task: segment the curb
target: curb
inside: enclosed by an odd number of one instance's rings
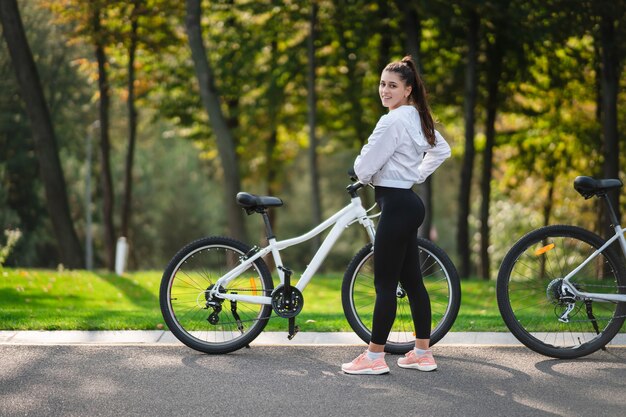
[[[170,331],[159,330],[97,331],[68,331],[64,330],[54,331],[14,331],[6,330],[0,332],[0,345],[108,345],[112,344],[121,345],[182,345]],[[299,333],[291,340],[287,340],[287,332],[263,332],[250,345],[265,346],[356,346],[365,344],[356,334],[349,332],[305,332]],[[523,346],[512,334],[504,332],[449,332],[436,346],[455,346],[464,345],[487,346]],[[626,347],[626,333],[619,333],[608,346],[615,346]]]

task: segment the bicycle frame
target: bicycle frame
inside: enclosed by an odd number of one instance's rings
[[[374,242],[375,230],[371,218],[376,216],[368,216],[366,211],[362,204],[360,197],[352,197],[349,204],[329,218],[308,232],[299,236],[290,239],[279,241],[274,237],[268,239],[268,245],[249,257],[242,256],[240,264],[217,280],[209,294],[210,296],[234,301],[241,301],[250,303],[272,305],[272,298],[268,296],[255,296],[227,293],[219,293],[218,289],[237,277],[251,266],[254,261],[271,253],[282,285],[284,281],[284,273],[280,267],[283,267],[280,251],[309,240],[318,235],[330,227],[333,226],[294,287],[302,292],[326,257],[344,230],[353,223],[358,221],[366,230],[372,243]]]
[[[626,294],[615,294],[593,293],[579,291],[568,281],[590,262],[618,239],[624,256],[626,259],[626,239],[625,237],[626,229],[622,228],[618,223],[614,228],[616,233],[610,239],[606,241],[604,245],[592,254],[575,269],[565,276],[563,280],[562,287],[578,298],[601,302],[626,302]]]

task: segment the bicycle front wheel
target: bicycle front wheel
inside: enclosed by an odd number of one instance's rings
[[[461,300],[460,282],[456,268],[444,251],[426,239],[418,238],[421,271],[424,282],[430,298],[432,317],[431,346],[443,338],[452,326],[458,314]],[[345,315],[351,327],[360,338],[367,343],[370,342],[373,313],[376,296],[374,285],[374,254],[372,245],[368,244],[357,253],[349,265],[344,276],[342,287],[342,302]],[[408,298],[399,284],[397,295],[397,305],[396,318],[384,349],[389,353],[404,354],[415,346],[415,332]]]
[[[180,250],[170,262],[163,275],[160,288],[160,305],[163,317],[171,332],[184,344],[199,351],[207,353],[227,353],[241,348],[247,345],[259,335],[266,325],[271,313],[271,306],[240,301],[235,302],[216,297],[209,297],[208,291],[214,288],[217,279],[240,264],[242,258],[250,251],[250,247],[238,241],[222,237],[208,237],[194,242]],[[263,259],[258,259],[245,271],[225,285],[219,288],[218,292],[255,296],[270,295],[274,286],[269,271]]]
[[[568,359],[587,355],[603,347],[619,332],[626,315],[626,304],[585,300],[576,300],[561,291],[562,279],[578,267],[582,267],[570,280],[576,289],[583,292],[613,294],[626,293],[626,280],[621,259],[613,248],[607,248],[583,267],[583,262],[604,244],[605,240],[597,235],[579,227],[556,225],[538,229],[521,238],[510,250],[503,260],[497,280],[497,301],[502,318],[513,335],[526,346],[539,353],[551,357]],[[567,309],[571,309],[566,323],[562,318]]]

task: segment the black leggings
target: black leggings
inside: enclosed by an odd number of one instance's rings
[[[430,300],[421,275],[417,238],[418,228],[424,220],[425,208],[420,198],[410,189],[401,189],[376,186],[375,191],[375,198],[382,212],[377,228],[374,247],[374,281],[376,292],[376,300],[374,310],[371,343],[385,345],[396,315],[397,302],[396,293],[398,282],[401,283],[408,296],[417,339],[429,339],[431,328],[431,313]]]

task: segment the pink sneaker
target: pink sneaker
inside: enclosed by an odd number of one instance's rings
[[[399,358],[397,362],[398,366],[403,368],[416,369],[423,371],[432,371],[438,368],[430,350],[425,353],[421,355],[417,355],[412,348],[405,356],[404,358]]]
[[[389,372],[389,368],[386,363],[384,357],[374,360],[370,360],[367,356],[367,350],[351,362],[342,364],[342,369],[344,373],[359,375],[363,374],[374,375],[384,374]]]

